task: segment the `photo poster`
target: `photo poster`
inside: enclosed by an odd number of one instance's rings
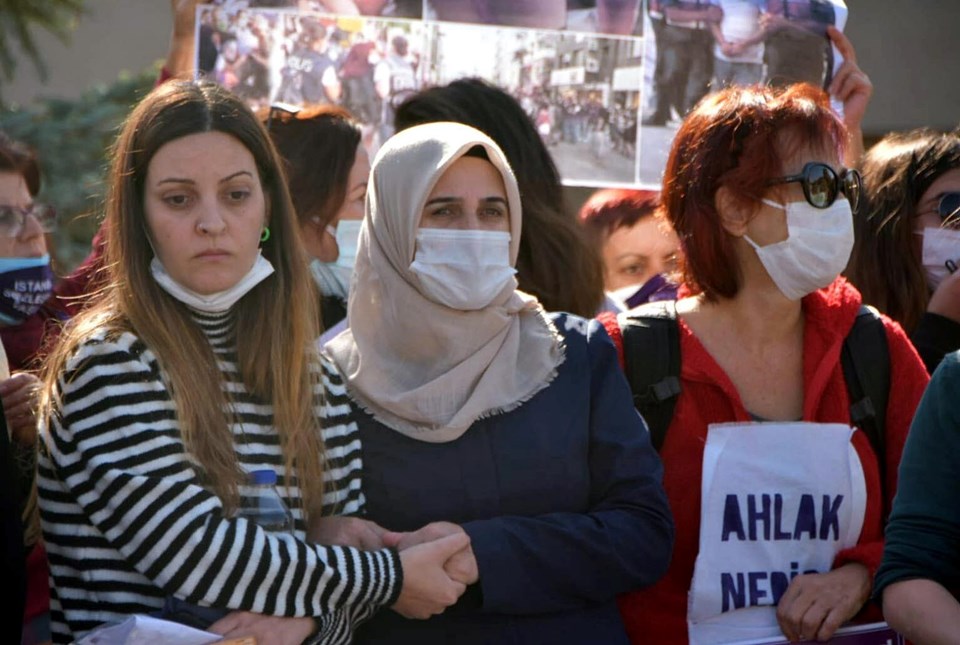
[[[576,186],[658,188],[672,141],[683,115],[699,99],[725,82],[791,82],[805,78],[826,85],[843,60],[824,35],[827,23],[844,29],[848,11],[842,0],[469,0],[221,0],[198,7],[197,36],[198,70],[238,93],[254,108],[280,103],[300,106],[331,101],[348,109],[364,126],[364,142],[372,158],[381,142],[392,133],[392,108],[413,92],[468,76],[482,77],[513,95],[531,118],[556,162],[564,184]],[[673,10],[691,8],[713,10],[721,37],[733,45],[723,49],[705,21],[691,26],[669,17]]]
[[[685,113],[704,96],[728,84],[766,83],[778,86],[805,80],[826,88],[843,61],[838,50],[831,44],[826,34],[826,26],[833,25],[842,31],[846,25],[848,10],[843,0],[648,0],[644,15],[646,39],[643,66],[643,104],[638,146],[638,184],[658,188],[674,136]],[[713,21],[688,20],[692,15],[707,17]],[[842,105],[832,100],[833,109],[842,114]]]
[[[335,103],[348,109],[362,124],[365,144],[372,158],[380,144],[392,134],[393,108],[414,92],[465,77],[481,77],[513,95],[531,119],[558,166],[564,185],[637,187],[640,175],[638,142],[644,52],[642,0],[473,0],[380,1],[227,0],[197,6],[197,67],[200,74],[230,88],[255,109],[279,105],[302,107],[318,103]]]

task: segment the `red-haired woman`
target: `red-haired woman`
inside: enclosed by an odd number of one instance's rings
[[[861,310],[861,295],[839,275],[846,264],[853,244],[853,221],[861,187],[858,172],[841,167],[847,131],[829,105],[827,94],[807,84],[779,90],[760,87],[729,88],[705,98],[687,117],[676,135],[666,168],[662,194],[664,208],[683,245],[682,271],[686,288],[676,306],[679,328],[681,390],[660,452],[665,466],[664,482],[676,523],[676,544],[668,573],[655,587],[622,598],[621,609],[634,643],[717,643],[783,635],[792,640],[825,639],[864,610],[882,551],[884,521],[896,488],[897,467],[910,421],[928,379],[923,365],[900,326],[883,316],[877,339],[888,345],[891,395],[886,409],[876,411],[886,430],[876,447],[862,430],[854,429],[840,351]]]
[[[617,304],[630,308],[652,300],[676,299],[676,285],[667,279],[676,269],[679,243],[676,233],[658,210],[659,196],[658,191],[623,189],[606,189],[595,192],[581,207],[579,217],[589,237],[600,254],[604,264],[604,288]]]

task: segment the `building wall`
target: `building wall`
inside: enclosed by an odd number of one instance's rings
[[[22,57],[18,59],[17,73],[13,82],[3,86],[4,101],[11,103],[27,103],[37,97],[77,97],[87,88],[98,83],[110,83],[123,71],[139,72],[166,56],[172,22],[168,0],[87,0],[87,13],[82,16],[69,44],[65,45],[45,32],[37,32],[37,41],[50,73],[46,84],[42,84],[33,65]]]

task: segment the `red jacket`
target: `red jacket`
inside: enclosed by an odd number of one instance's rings
[[[686,607],[689,589],[699,545],[701,469],[708,424],[752,420],[731,381],[681,319],[680,332],[682,390],[660,454],[664,464],[664,484],[675,520],[676,538],[671,564],[665,576],[655,586],[621,596],[620,607],[626,629],[633,643],[687,643]],[[858,430],[852,440],[862,462],[867,485],[867,507],[859,544],[838,554],[834,567],[851,561],[865,564],[873,575],[880,562],[883,544],[882,518],[889,509],[896,487],[897,468],[912,417],[929,378],[922,362],[899,324],[883,317],[890,352],[891,388],[886,419],[886,494],[880,487],[877,459],[867,437]],[[850,423],[849,401],[840,360],[841,346],[855,319],[862,299],[858,291],[840,277],[831,286],[803,298],[805,320],[804,343],[804,421]]]

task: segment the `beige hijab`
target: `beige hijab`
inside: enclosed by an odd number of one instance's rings
[[[424,297],[417,275],[409,269],[416,251],[416,235],[424,204],[439,178],[453,162],[475,146],[482,146],[504,180],[510,212],[510,260],[515,266],[521,229],[521,205],[518,185],[503,153],[489,137],[472,127],[455,123],[433,123],[406,129],[385,142],[373,163],[348,304],[349,328],[326,345],[353,398],[380,422],[414,439],[431,442],[448,442],[460,437],[477,419],[517,408],[550,383],[565,357],[559,334],[534,297],[517,291],[515,279],[485,309],[459,312]]]

